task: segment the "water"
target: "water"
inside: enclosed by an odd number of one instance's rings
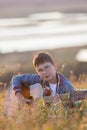
[[[0,51],[4,53],[6,52],[19,51],[24,51],[40,49],[51,49],[59,47],[77,46],[86,44],[87,46],[87,15],[85,14],[63,14],[54,12],[57,14],[55,16],[54,13],[45,15],[46,14],[33,14],[28,17],[24,18],[8,19],[0,19],[0,31],[1,29],[0,38]]]

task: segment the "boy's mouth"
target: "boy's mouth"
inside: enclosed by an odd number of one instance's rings
[[[44,75],[44,79],[48,79],[49,77],[49,75],[45,76]]]

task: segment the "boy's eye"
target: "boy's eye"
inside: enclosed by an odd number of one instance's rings
[[[38,69],[38,72],[48,71],[48,70],[50,67],[50,65],[45,66],[44,68]]]
[[[39,69],[39,72],[41,72],[48,69],[49,67],[50,66],[45,66],[45,68],[43,69]]]
[[[51,66],[46,66],[45,69],[47,69]]]
[[[39,68],[38,72],[42,72],[44,70],[40,69]]]

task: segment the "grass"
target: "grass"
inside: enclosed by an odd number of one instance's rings
[[[44,103],[42,98],[37,102],[37,106],[36,104],[34,104],[30,107],[27,105],[24,106],[22,110],[18,110],[14,116],[12,117],[6,117],[4,111],[4,105],[6,90],[5,90],[1,93],[0,94],[0,130],[86,130],[87,128],[87,99],[86,99],[78,105],[77,103],[74,108],[70,109],[69,107],[64,107],[62,103],[54,105],[55,106],[51,105],[49,107],[46,105]],[[87,88],[87,83],[86,79],[85,82],[81,81],[77,80],[79,81],[73,81],[74,86],[79,89],[84,88],[84,89]]]

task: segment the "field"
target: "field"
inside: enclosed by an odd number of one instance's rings
[[[12,76],[16,74],[27,73],[31,73],[35,72],[33,68],[32,67],[32,59],[34,55],[38,51],[20,52],[14,51],[16,52],[4,54],[0,52],[0,130],[87,130],[87,98],[81,102],[77,102],[75,103],[73,109],[68,106],[64,106],[64,104],[60,101],[56,102],[56,104],[48,106],[44,104],[44,102],[42,98],[36,103],[38,104],[33,104],[30,106],[26,104],[22,109],[21,111],[20,107],[13,116],[8,117],[5,113],[5,100],[8,87],[11,80]],[[25,17],[29,18],[29,15],[33,13],[44,12],[52,12],[73,13],[83,13],[87,13],[87,4],[86,0],[76,0],[78,1],[72,0],[61,0],[63,1],[57,0],[35,0],[37,1],[31,0],[18,0],[20,1],[14,0],[9,0],[5,1],[0,0],[0,18],[17,18]],[[64,48],[58,48],[51,50],[46,50],[51,53],[54,57],[55,62],[56,60],[58,71],[64,74],[72,83],[76,90],[77,89],[87,89],[87,62],[80,62],[76,60],[76,56],[78,52],[82,49],[87,49],[87,44],[85,45],[84,43],[84,46]],[[78,32],[83,34],[85,32],[83,29],[83,32]],[[1,37],[1,41],[3,41],[2,38],[2,34]],[[72,22],[73,22],[74,25],[74,19]],[[85,20],[84,23],[86,23]],[[78,17],[77,20],[78,22]],[[6,29],[8,28],[7,26]]]
[[[7,117],[5,114],[4,108],[5,106],[5,98],[7,90],[7,87],[11,79],[14,74],[27,73],[33,73],[34,71],[32,67],[32,59],[33,55],[37,52],[21,52],[23,53],[13,52],[15,53],[1,54],[0,55],[1,60],[0,64],[1,68],[0,73],[0,130],[47,130],[86,130],[87,128],[87,99],[86,99],[79,103],[78,102],[76,103],[74,108],[64,107],[65,106],[61,103],[59,104],[58,102],[56,105],[52,105],[49,107],[48,107],[45,105],[44,104],[43,99],[39,100],[37,104],[38,105],[31,106],[25,105],[22,110],[18,110],[13,117]],[[57,63],[58,69],[58,71],[62,72],[72,83],[75,88],[80,89],[87,89],[87,63],[82,65],[78,63],[77,62],[75,59],[75,56],[80,49],[82,49],[87,48],[87,46],[81,46],[83,47],[68,48],[56,49],[52,50],[48,50],[53,56],[54,54],[54,58]],[[82,70],[83,73],[81,74],[81,69],[85,69],[84,68],[86,69],[84,71]],[[77,77],[77,73],[79,74],[78,79]],[[27,62],[27,58],[28,56],[28,60]]]
[[[24,106],[22,110],[17,111],[15,115],[12,117],[6,117],[5,113],[4,112],[4,105],[5,97],[7,90],[5,87],[4,88],[0,93],[0,130],[35,130],[86,130],[87,128],[87,99],[83,100],[84,101],[78,104],[79,103],[77,103],[74,108],[64,107],[62,103],[54,105],[54,106],[52,105],[49,107],[45,105],[44,106],[43,99],[40,99],[36,106],[35,104],[30,107],[27,105]],[[84,89],[87,88],[87,78],[86,74],[84,78],[79,77],[78,81],[74,81],[72,76],[70,79],[75,87],[79,89],[84,88]]]

